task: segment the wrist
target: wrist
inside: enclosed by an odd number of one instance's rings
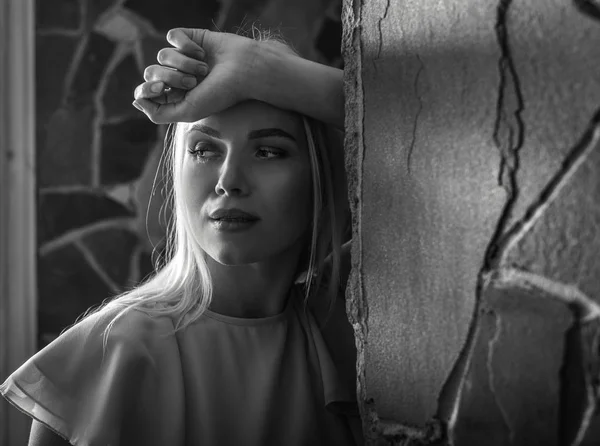
[[[246,80],[249,90],[245,92],[248,98],[265,102],[282,109],[294,111],[308,116],[343,129],[344,113],[343,80],[342,70],[324,65],[302,58],[287,46],[278,42],[267,41],[265,42],[256,42],[248,53],[249,57],[249,68]]]
[[[272,104],[277,106],[277,95],[281,93],[281,89],[286,88],[285,69],[289,67],[291,62],[290,57],[298,57],[287,46],[274,41],[252,41],[248,52],[249,60],[249,68],[246,72],[249,77],[249,90],[247,93],[248,98]]]

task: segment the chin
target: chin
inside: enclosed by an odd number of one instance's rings
[[[239,250],[221,250],[217,252],[207,252],[210,257],[217,262],[223,265],[230,266],[237,266],[244,265],[257,262],[262,259],[254,253],[243,252]]]

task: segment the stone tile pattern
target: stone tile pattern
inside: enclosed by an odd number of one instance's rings
[[[305,49],[305,57],[341,67],[341,0],[317,1],[294,0],[290,2],[255,0],[236,2],[231,0],[169,1],[113,0],[41,0],[36,3],[36,63],[37,139],[39,200],[38,209],[39,277],[39,346],[43,347],[87,309],[133,286],[153,271],[152,245],[147,236],[146,213],[164,131],[163,127],[154,125],[132,106],[133,90],[142,80],[143,68],[155,61],[157,51],[168,45],[164,37],[168,29],[179,26],[235,31],[245,17],[246,27],[256,19],[265,27],[279,27],[295,47]],[[149,226],[153,232],[153,241],[160,240],[164,225],[158,222],[157,211],[161,205],[158,192],[152,202]],[[285,6],[303,14],[278,17]],[[294,35],[286,35],[287,29],[296,31]]]
[[[600,4],[592,1],[435,0],[430,2],[351,1],[344,2],[343,55],[347,71],[346,96],[347,161],[353,224],[353,273],[348,287],[348,310],[358,344],[358,392],[367,444],[422,445],[600,445],[600,307],[600,99],[599,76]]]

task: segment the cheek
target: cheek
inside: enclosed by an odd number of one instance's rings
[[[202,172],[190,163],[186,163],[183,167],[181,178],[181,194],[183,201],[190,212],[191,211],[198,210],[214,189],[214,184],[212,180],[210,172],[206,171],[202,171]]]

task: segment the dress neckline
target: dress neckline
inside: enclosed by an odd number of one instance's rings
[[[244,318],[225,315],[218,313],[208,309],[204,311],[203,315],[207,317],[230,325],[245,326],[256,326],[274,324],[286,320],[292,308],[292,302],[294,298],[294,293],[292,290],[288,296],[285,308],[281,313],[272,316],[255,318]]]

